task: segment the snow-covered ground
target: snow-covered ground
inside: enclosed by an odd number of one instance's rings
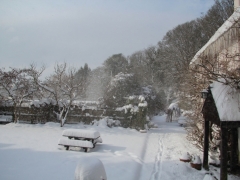
[[[62,127],[55,123],[49,123],[42,125],[16,124],[12,123],[0,126],[0,179],[7,180],[43,180],[69,180],[74,179],[74,174],[78,161],[82,157],[95,157],[102,161],[105,168],[108,180],[156,180],[160,179],[165,180],[203,180],[206,170],[199,171],[191,168],[189,163],[180,162],[179,159],[184,153],[188,152],[192,155],[198,155],[202,156],[202,154],[186,140],[186,133],[183,127],[180,127],[177,122],[165,123],[165,116],[157,116],[152,119],[160,128],[151,129],[146,133],[140,133],[136,130],[117,127],[109,128],[103,125],[96,126],[92,126],[80,124],[76,125],[66,125]],[[57,145],[58,141],[62,136],[63,130],[70,128],[75,129],[83,129],[96,130],[100,132],[103,142],[102,144],[97,144],[95,148],[86,153],[78,148],[71,148],[67,151],[61,146]],[[230,179],[239,179],[230,176]]]

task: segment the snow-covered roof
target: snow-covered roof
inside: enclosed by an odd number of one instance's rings
[[[214,81],[211,85],[211,91],[217,108],[220,120],[223,121],[240,121],[240,90],[238,90],[222,83]]]
[[[210,39],[196,54],[190,63],[190,65],[193,65],[198,63],[199,62],[199,58],[204,55],[210,55],[208,54],[214,55],[221,52],[221,51],[232,43],[232,39],[233,40],[237,39],[235,38],[238,34],[239,30],[239,28],[232,28],[240,18],[240,7],[235,10],[235,11],[215,33]],[[228,34],[226,38],[225,34]],[[227,33],[228,31],[229,33],[229,34]]]

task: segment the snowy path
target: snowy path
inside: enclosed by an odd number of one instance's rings
[[[190,167],[190,163],[184,163],[179,161],[179,157],[185,152],[190,152],[188,153],[200,155],[202,154],[186,140],[186,136],[185,131],[182,127],[179,126],[177,122],[169,123],[165,122],[165,116],[159,117],[154,117],[153,121],[159,126],[159,128],[151,129],[148,133],[148,139],[147,146],[143,146],[146,155],[143,159],[144,163],[142,169],[151,169],[151,173],[149,174],[146,173],[147,171],[142,172],[139,179],[144,180],[151,180],[168,179],[172,180],[176,179],[185,180],[189,179],[202,180],[204,176],[205,171],[203,170],[198,172]],[[152,161],[152,157],[154,157],[154,164],[149,164],[148,161]]]

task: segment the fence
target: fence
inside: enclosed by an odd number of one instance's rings
[[[97,120],[108,117],[111,119],[115,120],[119,120],[121,122],[122,126],[126,126],[128,122],[125,116],[124,112],[104,109],[86,109],[82,110],[81,108],[74,108],[69,110],[69,112],[67,116],[66,124],[73,124],[82,122],[86,124],[90,124],[93,120]],[[19,113],[19,121],[25,123],[30,123],[32,124],[41,123],[43,124],[47,122],[55,122],[57,121],[56,116],[54,113],[54,107],[52,106],[44,106],[42,107],[18,107],[17,110]],[[0,107],[0,115],[13,115],[13,107],[1,106]]]

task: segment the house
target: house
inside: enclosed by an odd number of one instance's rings
[[[220,180],[227,180],[228,166],[229,163],[231,171],[240,170],[240,82],[236,81],[236,79],[240,79],[240,0],[234,0],[234,12],[230,18],[223,24],[203,47],[199,50],[190,63],[190,68],[198,73],[198,79],[201,84],[208,85],[206,98],[203,104],[202,112],[204,120],[204,141],[203,164],[204,169],[208,169],[209,134],[210,135],[209,129],[210,123],[218,125],[221,129],[221,134],[220,156],[221,160],[220,167]],[[207,74],[213,81],[208,83]]]

